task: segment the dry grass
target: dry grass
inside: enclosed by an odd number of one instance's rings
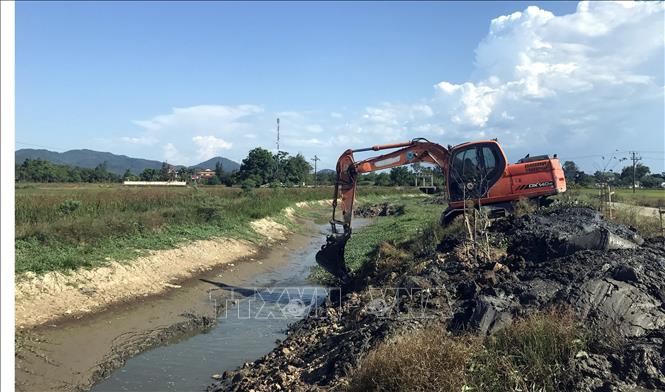
[[[465,370],[479,343],[478,339],[468,338],[452,338],[448,336],[443,326],[437,326],[413,333],[403,335],[390,342],[381,344],[364,358],[360,367],[354,374],[349,388],[349,392],[372,391],[460,391],[465,384]]]
[[[535,212],[537,208],[537,206],[527,198],[520,198],[515,205],[515,210],[514,214],[517,216],[523,216]]]
[[[454,337],[448,335],[443,327],[431,327],[419,332],[406,334],[379,346],[365,357],[351,379],[349,391],[544,391],[555,391],[569,389],[575,373],[573,362],[574,356],[582,347],[581,332],[572,314],[562,311],[551,311],[533,315],[516,321],[510,326],[490,337],[484,338],[466,336]]]
[[[630,207],[614,209],[612,216],[612,220],[618,223],[635,228],[643,237],[650,237],[663,235],[663,229],[661,225],[660,219],[656,217],[646,216],[640,213],[640,207]]]
[[[556,391],[564,389],[569,385],[574,373],[573,359],[581,344],[579,338],[581,334],[572,314],[561,311],[540,313],[518,320],[509,327],[486,339],[483,350],[478,353],[473,361],[473,365],[469,372],[469,384],[474,390],[501,391],[513,390],[532,391]]]

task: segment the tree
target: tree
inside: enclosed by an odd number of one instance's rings
[[[157,171],[155,169],[149,168],[145,168],[141,174],[140,177],[142,181],[155,181],[157,180],[159,175]]]
[[[283,182],[288,183],[296,184],[300,185],[309,181],[311,176],[312,167],[303,155],[299,153],[294,157],[288,157],[285,161],[283,167]]]
[[[633,166],[627,166],[622,169],[620,176],[622,183],[627,185],[632,184],[633,178]],[[650,168],[640,163],[635,166],[635,181],[641,181],[643,177],[650,173]]]
[[[117,182],[123,178],[107,171],[105,163],[99,165],[94,169],[82,168],[65,165],[59,165],[40,159],[27,159],[20,165],[16,166],[16,181],[43,182]]]
[[[409,185],[413,185],[414,181],[413,175],[407,167],[402,166],[400,167],[395,167],[391,169],[390,174],[390,180],[392,185],[402,186]]]
[[[238,177],[240,181],[251,179],[259,185],[267,184],[273,177],[275,166],[275,160],[271,152],[263,148],[257,147],[249,152],[247,157],[242,162],[238,173]]]
[[[565,161],[562,167],[565,177],[567,184],[571,184],[575,183],[575,179],[579,171],[579,169],[576,164],[572,161]]]
[[[647,175],[643,177],[642,177],[640,185],[643,187],[648,188],[658,188],[664,182],[662,177],[658,175]]]
[[[132,178],[132,174],[130,170],[128,169],[126,169],[126,170],[123,175],[123,177],[122,175],[123,180],[128,180],[131,176]]]
[[[377,186],[390,186],[391,184],[391,178],[389,174],[384,172],[385,173],[377,173],[375,184]]]
[[[215,164],[215,176],[221,181],[222,178],[224,173],[223,168],[221,161],[217,161]]]
[[[171,180],[171,167],[166,162],[162,162],[162,165],[159,171],[158,176],[158,181],[167,181]]]
[[[618,176],[616,173],[610,171],[606,172],[596,171],[593,176],[594,178],[596,183],[608,183],[613,184],[617,182]]]

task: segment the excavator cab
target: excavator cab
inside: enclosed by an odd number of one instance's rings
[[[451,161],[449,166],[448,179],[450,201],[461,201],[467,199],[478,199],[486,196],[489,190],[501,177],[507,165],[505,157],[498,143],[491,141],[467,143],[454,147],[451,151]]]

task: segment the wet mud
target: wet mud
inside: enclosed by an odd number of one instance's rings
[[[578,317],[589,337],[587,350],[575,357],[575,373],[567,390],[596,391],[664,390],[665,383],[665,237],[643,239],[631,228],[609,222],[592,209],[572,208],[504,220],[493,225],[489,255],[472,258],[463,234],[450,235],[437,242],[435,251],[415,257],[407,257],[397,249],[384,244],[373,262],[367,264],[342,291],[342,295],[330,298],[307,317],[291,326],[287,332],[287,338],[268,354],[233,371],[224,372],[221,379],[210,386],[208,391],[264,391],[285,390],[304,391],[343,388],[362,357],[379,343],[396,334],[422,328],[431,323],[444,323],[451,332],[474,332],[478,334],[491,334],[510,324],[518,317],[553,308],[569,309]],[[609,246],[602,240],[579,241],[580,237],[594,237],[589,233],[599,233],[608,238],[615,236],[623,241],[620,246]]]

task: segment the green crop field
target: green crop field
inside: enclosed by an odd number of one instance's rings
[[[665,189],[636,189],[636,193],[633,193],[632,189],[618,188],[611,190],[614,192],[613,196],[613,201],[636,205],[652,207],[665,207]],[[599,190],[595,188],[576,188],[570,190],[592,198],[597,198],[599,194]]]
[[[63,271],[103,265],[111,260],[129,260],[150,250],[171,248],[188,241],[221,236],[254,240],[259,239],[247,223],[252,220],[278,214],[280,210],[299,201],[318,200],[332,197],[332,187],[310,188],[263,188],[246,191],[220,186],[209,186],[197,188],[125,187],[121,185],[81,184],[36,184],[16,186],[16,273],[20,274],[29,271],[40,273],[56,270]],[[384,187],[361,187],[362,195],[384,195],[418,190]]]

